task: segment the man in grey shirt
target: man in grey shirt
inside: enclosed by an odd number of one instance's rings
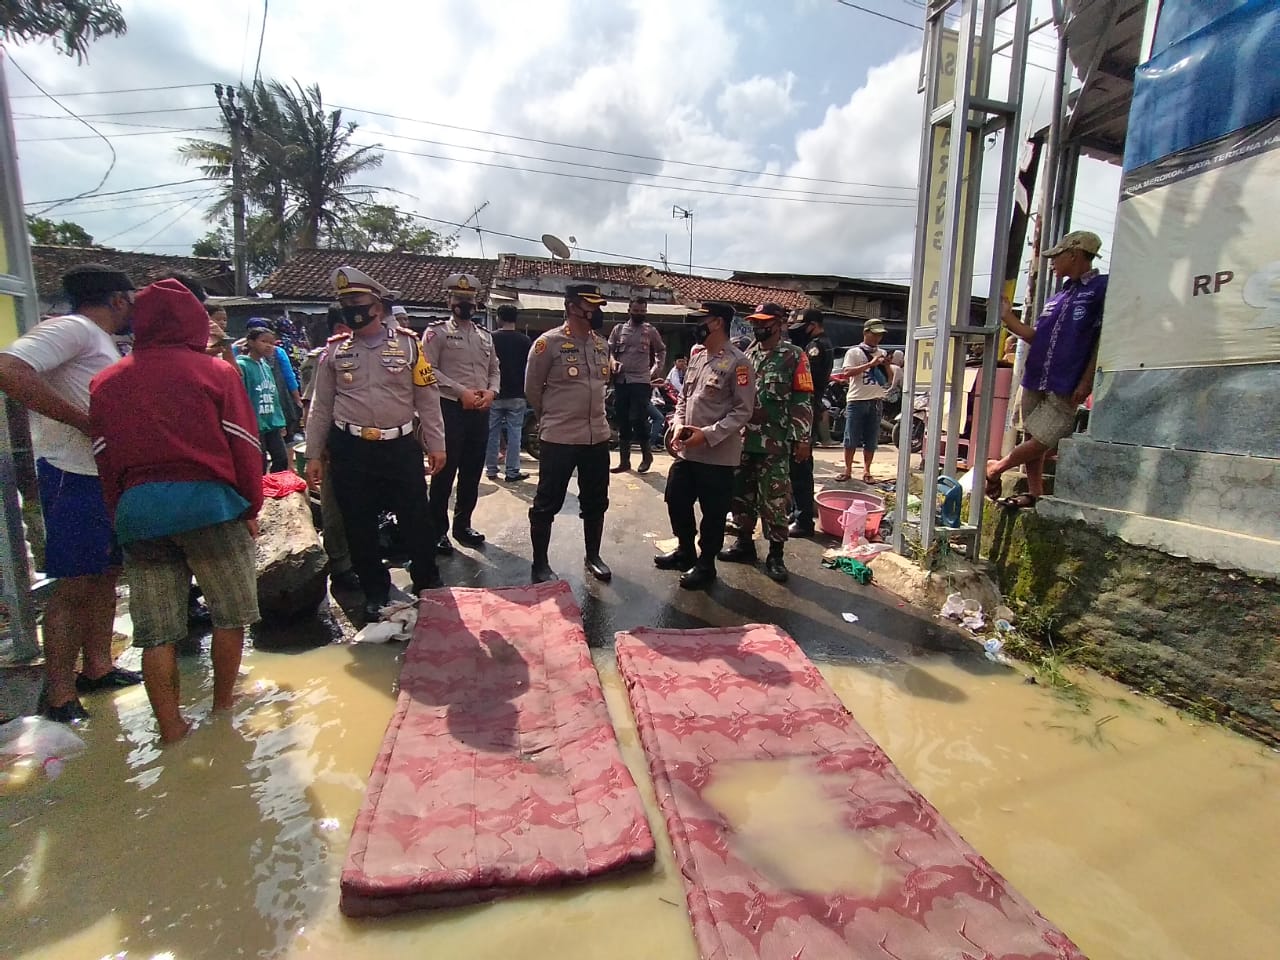
[[[533,553],[532,580],[536,583],[559,579],[549,564],[548,555],[553,520],[562,507],[573,471],[578,473],[580,514],[583,519],[586,569],[598,580],[609,581],[612,573],[599,554],[608,502],[610,430],[605,416],[604,391],[610,370],[606,341],[597,332],[603,317],[597,310],[607,302],[594,285],[581,284],[565,287],[566,324],[539,337],[530,351],[526,368],[525,387],[526,399],[539,418],[540,452],[538,486],[529,514]]]
[[[671,445],[676,458],[668,475],[665,497],[672,529],[679,543],[674,551],[655,557],[654,562],[659,569],[684,571],[678,582],[686,589],[701,589],[716,580],[715,558],[723,546],[726,518],[732,500],[734,472],[740,461],[743,444],[742,432],[755,407],[755,373],[747,356],[729,341],[728,333],[735,312],[728,303],[708,302],[693,314],[699,318],[694,338],[704,346],[691,359],[675,412]],[[701,506],[702,522],[696,550],[694,502]]]
[[[619,432],[620,463],[611,472],[618,473],[630,471],[630,449],[633,432],[639,441],[642,455],[638,473],[646,473],[653,462],[649,432],[648,413],[652,381],[660,377],[666,355],[666,348],[658,331],[645,320],[647,313],[647,298],[634,296],[630,302],[628,321],[614,326],[609,336],[609,348],[614,374],[614,403]]]

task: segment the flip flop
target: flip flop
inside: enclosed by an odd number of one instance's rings
[[[99,678],[91,678],[79,673],[76,678],[76,690],[81,693],[88,693],[106,690],[122,689],[142,682],[143,678],[141,673],[119,668],[114,668]]]
[[[1017,510],[1034,508],[1038,498],[1028,493],[1024,493],[1003,498],[996,501],[997,505],[1003,508]]]
[[[848,473],[840,473],[833,477],[833,482],[846,482],[851,479],[851,475]]]
[[[872,484],[875,482],[872,474],[868,473],[864,473],[862,477],[862,482],[866,484]]]
[[[997,502],[1003,489],[1002,478],[998,476],[994,478],[990,477],[984,470],[984,493],[987,498]],[[996,461],[988,461],[987,468],[990,469],[990,464]]]

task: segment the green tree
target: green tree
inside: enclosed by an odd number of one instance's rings
[[[127,28],[121,9],[114,0],[5,0],[0,6],[0,38],[8,42],[24,42],[51,39],[56,49],[83,62],[87,54],[89,43],[105,35],[123,36]]]
[[[455,249],[457,240],[421,226],[411,215],[402,212],[393,206],[384,204],[369,204],[361,207],[336,233],[333,238],[341,248],[357,251],[382,252],[397,251],[430,255],[449,254]]]
[[[57,222],[30,214],[26,217],[29,236],[32,243],[39,244],[88,247],[93,245],[93,238],[82,226],[71,221],[61,221]]]
[[[246,230],[248,273],[252,283],[260,282],[274,272],[282,263],[273,240],[276,233],[275,224],[270,213],[266,211],[259,211],[247,217]],[[234,261],[233,252],[234,248],[233,231],[229,218],[224,216],[218,223],[216,228],[194,242],[192,248],[192,255]]]

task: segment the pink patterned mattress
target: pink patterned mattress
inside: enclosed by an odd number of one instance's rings
[[[538,887],[559,885],[653,863],[654,847],[640,794],[621,756],[582,628],[580,611],[567,584],[563,582],[495,590],[451,589],[424,592],[416,631],[406,650],[396,707],[369,779],[365,801],[356,818],[341,879],[341,910],[348,916],[384,915],[415,909],[479,902]]]
[[[1078,948],[1019,895],[913,788],[847,710],[791,638],[772,625],[681,631],[641,629],[617,635],[616,653],[681,872],[697,941],[703,960],[996,960],[1083,960]]]

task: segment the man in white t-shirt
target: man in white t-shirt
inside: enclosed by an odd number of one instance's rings
[[[864,461],[863,482],[872,483],[872,464],[879,437],[881,414],[881,403],[890,381],[888,356],[878,348],[886,329],[881,319],[871,318],[864,323],[864,341],[846,350],[842,370],[849,375],[845,425],[843,441],[845,464],[844,472],[836,477],[836,481],[847,481],[851,477],[855,453],[860,446],[863,451]]]
[[[114,337],[127,331],[135,289],[127,274],[100,265],[86,264],[70,270],[62,279],[73,313],[44,321],[0,353],[0,390],[32,412],[33,441],[46,534],[46,573],[57,580],[45,609],[43,633],[46,671],[43,711],[48,718],[66,723],[88,717],[77,694],[122,688],[142,681],[139,673],[115,668],[110,654],[115,612],[115,590],[121,559],[100,487],[89,432],[89,388],[92,377],[121,358]],[[83,672],[77,676],[74,663],[83,651]]]

